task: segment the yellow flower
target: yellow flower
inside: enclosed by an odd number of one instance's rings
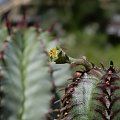
[[[50,57],[54,58],[55,57],[57,56],[57,50],[58,49],[54,48],[52,49],[51,49],[49,53]]]

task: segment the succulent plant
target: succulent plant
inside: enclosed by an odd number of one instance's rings
[[[78,59],[71,58],[60,48],[60,44],[59,40],[51,36],[49,32],[45,31],[39,31],[32,27],[30,28],[10,28],[8,34],[6,28],[0,29],[0,96],[1,120],[64,120],[120,120],[120,84],[119,71],[115,69],[112,60],[110,63],[110,67],[107,69],[102,66],[101,68],[96,66],[88,61],[85,56]],[[73,68],[80,65],[85,67],[83,68],[79,68],[72,76],[72,72],[74,72]],[[62,92],[60,90],[62,86]]]
[[[7,29],[5,28],[0,30],[0,38],[1,42],[0,53],[0,94],[1,98],[0,102],[1,114],[1,120],[34,120],[32,119],[38,120],[42,120],[47,119],[48,112],[49,112],[51,108],[51,104],[50,102],[56,92],[56,86],[60,85],[64,83],[65,83],[65,79],[68,79],[71,73],[69,73],[70,69],[70,65],[66,65],[60,66],[58,65],[54,66],[53,64],[49,63],[48,59],[47,48],[52,47],[53,47],[57,44],[56,40],[52,40],[52,38],[48,32],[37,32],[35,28],[26,28],[22,29],[20,28],[16,28],[12,29],[11,35],[7,35]],[[67,67],[66,68],[65,70],[63,66]],[[62,77],[61,74],[65,74]],[[54,92],[51,90],[55,90]]]
[[[110,66],[108,69],[104,69],[93,66],[95,65],[88,66],[91,63],[85,62],[87,60],[83,59],[77,59],[79,60],[74,60],[74,64],[76,63],[80,65],[84,65],[84,67],[87,69],[80,71],[76,71],[74,76],[71,82],[65,87],[65,91],[63,96],[60,101],[61,101],[62,106],[61,109],[57,110],[59,111],[59,114],[57,120],[119,120],[120,118],[120,78],[118,74],[118,71],[115,69],[112,61],[110,62]],[[72,63],[73,63],[71,58],[67,57],[70,59],[72,65]],[[87,66],[86,65],[84,64],[87,64]]]

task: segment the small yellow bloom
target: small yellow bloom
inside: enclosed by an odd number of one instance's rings
[[[54,48],[52,49],[51,49],[49,53],[50,57],[54,58],[55,57],[57,56],[57,50],[58,49]]]

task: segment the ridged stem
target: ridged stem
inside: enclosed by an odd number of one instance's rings
[[[25,94],[26,86],[25,85],[26,71],[26,62],[24,58],[25,57],[24,54],[24,48],[26,47],[23,47],[21,54],[21,66],[20,64],[21,68],[21,77],[22,91],[23,95],[21,109],[19,118],[21,119],[19,120],[23,120],[23,116],[25,109],[25,103],[26,99]],[[24,45],[26,44],[24,43],[23,43]],[[23,40],[23,42],[24,42],[24,41]]]

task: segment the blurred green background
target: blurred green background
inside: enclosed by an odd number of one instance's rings
[[[29,22],[29,25],[33,23],[33,22],[39,24],[40,27],[53,33],[53,35],[57,38],[63,39],[62,40],[62,46],[63,48],[69,56],[74,57],[79,57],[83,55],[87,57],[90,61],[98,65],[101,63],[108,65],[109,60],[113,60],[115,64],[115,66],[120,66],[120,0],[34,0],[21,0],[21,2],[19,0],[0,0],[0,4],[1,10],[3,5],[8,5],[13,1],[20,2],[16,5],[14,5],[8,9],[3,11],[1,14],[1,25],[5,23],[4,22],[5,15],[9,13],[10,20],[11,18],[14,26],[22,18],[22,14],[27,16],[26,17]],[[28,1],[27,4],[23,4],[26,2],[24,1]]]

